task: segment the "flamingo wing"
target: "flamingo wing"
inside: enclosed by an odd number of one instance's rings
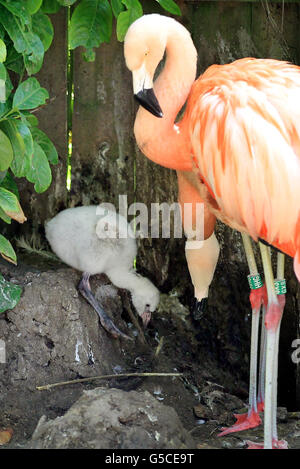
[[[285,247],[285,252],[294,256],[300,245],[300,67],[282,61],[245,58],[227,65],[213,65],[193,84],[184,118],[188,119],[192,148],[200,174],[217,203],[221,212],[232,226],[240,225],[255,239],[262,237],[271,244]]]

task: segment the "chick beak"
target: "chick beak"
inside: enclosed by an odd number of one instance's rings
[[[148,306],[147,308],[146,306],[145,310],[141,316],[143,323],[144,328],[146,328],[151,318],[151,312]]]

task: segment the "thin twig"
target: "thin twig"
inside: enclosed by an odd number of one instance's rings
[[[155,353],[154,355],[156,359],[159,354],[161,350],[163,345],[164,337],[162,336],[156,349]]]
[[[145,372],[143,373],[127,373],[107,375],[97,376],[66,381],[36,387],[37,390],[48,390],[52,388],[65,385],[86,382],[91,381],[97,379],[115,379],[121,377],[179,377],[183,375],[182,373],[157,373]]]

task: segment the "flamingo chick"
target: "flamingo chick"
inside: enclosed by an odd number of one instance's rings
[[[117,328],[96,300],[91,291],[89,280],[90,275],[105,273],[115,286],[129,290],[131,294],[132,302],[143,322],[145,327],[148,323],[159,302],[159,291],[148,279],[138,274],[133,267],[134,260],[137,254],[137,246],[134,233],[124,217],[111,210],[105,209],[105,213],[96,206],[83,206],[74,208],[65,209],[45,224],[46,237],[56,255],[64,262],[74,268],[83,272],[82,278],[78,288],[80,292],[98,313],[102,326],[115,337],[130,338]]]
[[[151,160],[163,166],[175,169],[185,182],[179,181],[180,203],[192,202],[186,194],[195,187],[195,201],[204,203],[204,240],[211,235],[216,217],[231,227],[249,235],[256,241],[260,239],[294,258],[294,271],[300,282],[300,106],[300,67],[279,60],[246,58],[224,65],[212,65],[196,80],[197,53],[189,32],[179,23],[171,18],[155,14],[142,16],[130,26],[126,34],[124,46],[126,64],[133,76],[133,92],[140,105],[134,127],[135,138],[140,149]],[[266,338],[266,356],[264,442],[265,448],[284,447],[278,439],[276,424],[276,389],[278,342],[283,302],[277,297],[268,247],[260,243],[268,299],[265,316]],[[165,65],[153,84],[154,72],[166,52]],[[175,119],[187,100],[187,106],[180,122]]]

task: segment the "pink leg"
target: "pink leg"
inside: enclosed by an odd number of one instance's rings
[[[223,436],[232,433],[256,427],[260,425],[261,421],[258,410],[256,397],[257,381],[257,359],[258,339],[260,312],[261,306],[263,305],[265,298],[265,287],[258,287],[257,280],[260,280],[250,239],[248,235],[242,233],[242,237],[244,246],[251,279],[249,281],[251,289],[250,297],[249,297],[252,309],[251,339],[250,360],[250,371],[249,394],[249,405],[248,412],[243,414],[234,414],[234,416],[237,420],[235,424],[227,428],[222,428],[222,432],[217,436]],[[256,278],[255,282],[252,278]]]
[[[257,358],[258,334],[260,311],[261,306],[263,303],[264,287],[251,290],[250,296],[250,300],[252,308],[251,342],[250,359],[250,372],[249,395],[249,409],[247,413],[241,414],[234,414],[234,416],[237,420],[232,426],[227,428],[223,427],[222,432],[217,435],[220,436],[224,436],[228,434],[257,427],[261,424],[261,419],[259,415],[256,398],[257,378],[256,380],[257,368]]]
[[[265,373],[266,351],[266,340],[265,327],[264,325],[265,321],[265,317],[267,306],[267,291],[265,285],[263,287],[263,299],[262,314],[261,335],[260,352],[259,375],[258,391],[257,404],[257,409],[259,413],[264,411],[265,387]]]
[[[278,440],[276,420],[277,402],[277,391],[278,349],[280,325],[284,303],[283,297],[278,297],[275,290],[270,255],[268,249],[260,243],[260,247],[262,256],[263,263],[268,296],[268,304],[265,318],[266,336],[266,367],[265,390],[265,408],[264,431],[264,446],[256,443],[248,442],[249,448],[256,449],[262,447],[269,449],[282,449],[287,448],[287,443],[282,440]]]

